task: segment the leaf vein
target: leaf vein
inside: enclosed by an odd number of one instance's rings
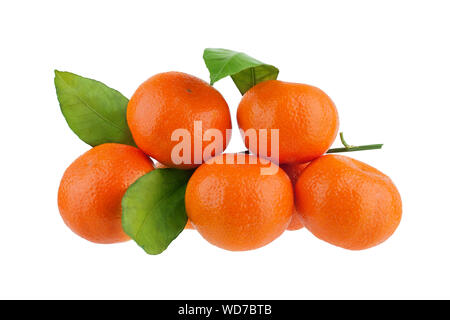
[[[92,107],[77,94],[76,90],[69,85],[60,75],[57,75],[67,86],[75,97],[84,105],[101,119],[107,123],[110,124],[117,129],[122,132],[126,134],[127,134],[127,130],[126,130],[115,123],[112,120],[108,119],[102,115]]]

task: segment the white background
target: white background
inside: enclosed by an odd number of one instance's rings
[[[450,298],[449,138],[450,94],[450,5],[448,1],[200,1],[80,1],[2,1],[0,5],[1,48],[0,52],[1,134],[3,141],[1,151],[0,298],[145,298],[149,299],[246,298],[288,299],[311,298]],[[56,199],[59,181],[66,167],[89,147],[70,131],[59,109],[53,83],[53,69],[65,70],[102,81],[130,97],[139,84],[155,73],[173,70],[186,72],[207,80],[209,75],[202,59],[204,47],[220,47],[243,51],[280,69],[279,79],[316,85],[330,95],[337,105],[343,130],[350,144],[386,143],[382,150],[359,152],[350,155],[376,167],[390,176],[400,190],[404,207],[402,222],[393,237],[379,247],[359,252],[346,251],[318,240],[305,230],[286,233],[265,248],[248,252],[228,252],[210,245],[194,231],[184,231],[161,256],[150,256],[132,242],[115,245],[97,245],[77,237],[64,224],[59,216]],[[235,113],[241,96],[230,79],[223,79],[215,85],[229,103],[236,130]],[[228,151],[240,151],[244,147],[237,133]]]

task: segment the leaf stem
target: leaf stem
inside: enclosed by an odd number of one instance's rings
[[[347,143],[344,138],[343,132],[340,132],[339,134],[341,142],[347,150],[348,149],[352,147],[354,147],[354,146],[347,144]]]
[[[340,137],[341,143],[345,146],[342,148],[334,148],[330,149],[325,153],[335,153],[348,152],[359,151],[368,150],[381,149],[383,145],[384,144],[377,144],[365,145],[357,146],[349,145],[345,140],[343,134],[343,132],[340,132]]]
[[[381,149],[383,145],[384,144],[371,144],[373,145],[368,145],[356,146],[349,148],[334,148],[330,149],[326,152],[327,154],[332,153],[348,152],[359,151],[368,150]]]

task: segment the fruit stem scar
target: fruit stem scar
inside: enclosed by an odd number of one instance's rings
[[[325,153],[333,153],[348,152],[359,151],[368,150],[381,149],[383,145],[384,144],[377,144],[365,145],[357,146],[349,145],[345,140],[343,134],[343,132],[340,132],[340,139],[342,143],[344,146],[344,148],[334,148],[330,149]]]

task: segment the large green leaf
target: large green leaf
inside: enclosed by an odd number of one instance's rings
[[[184,200],[187,183],[193,172],[192,170],[166,169],[155,169],[140,178],[128,188],[122,200],[122,225],[125,232],[140,246],[149,254],[159,254],[165,250],[169,245],[183,230],[187,222],[187,217]]]
[[[266,64],[243,53],[225,49],[212,48],[208,48],[204,50],[203,58],[210,73],[210,84],[212,85],[219,80],[228,76],[231,76],[235,84],[241,93],[242,94],[258,83],[268,80],[273,80],[277,79],[279,71],[276,67]]]
[[[128,99],[119,92],[98,81],[82,77],[72,73],[55,70],[55,79],[54,79],[57,95],[62,112],[69,126],[76,135],[82,140],[92,146],[110,142],[120,143],[135,146],[133,139],[126,120],[126,112]]]

